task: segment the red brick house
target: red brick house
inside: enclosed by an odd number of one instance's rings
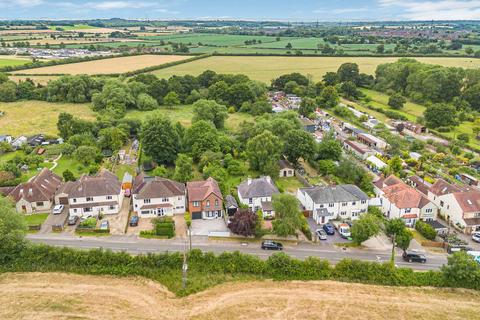
[[[215,219],[223,216],[223,197],[217,182],[211,177],[204,181],[199,181],[187,182],[188,209],[193,220],[194,219]]]

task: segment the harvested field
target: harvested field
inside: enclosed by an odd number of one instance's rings
[[[54,80],[60,77],[58,76],[9,76],[9,79],[16,82],[25,81],[26,79],[30,79],[31,80],[36,84],[46,85],[50,80]]]
[[[306,75],[310,73],[317,82],[327,72],[336,71],[341,64],[348,62],[354,62],[358,64],[362,73],[374,74],[376,68],[379,64],[398,61],[398,57],[285,57],[273,56],[267,57],[245,56],[215,56],[155,71],[153,73],[163,78],[167,78],[173,75],[184,75],[186,74],[197,75],[206,70],[212,70],[218,73],[223,73],[244,74],[253,79],[267,82],[280,75],[292,72],[299,72]],[[442,65],[451,67],[480,68],[480,59],[468,58],[439,58],[421,57],[416,59],[421,62]]]
[[[182,60],[190,58],[190,56],[172,55],[141,55],[137,56],[121,57],[84,62],[53,66],[44,67],[19,71],[13,73],[30,74],[88,74],[92,75],[97,74],[105,74],[122,73],[136,70],[144,68]]]
[[[0,103],[0,110],[5,112],[4,116],[0,117],[0,126],[2,134],[9,134],[14,136],[25,135],[31,135],[40,133],[54,135],[58,134],[56,124],[58,119],[58,115],[62,112],[67,112],[86,120],[91,120],[95,119],[95,113],[90,109],[89,104],[52,103],[42,101],[28,100],[30,101],[21,101],[9,103]]]
[[[133,39],[125,39],[117,38],[119,39],[111,38],[104,38],[98,37],[100,38],[59,38],[55,39],[49,38],[26,40],[33,46],[50,44],[48,45],[70,44],[88,44],[86,45],[94,44],[114,42],[139,42],[139,40]],[[16,42],[14,41],[9,41],[6,43],[12,42]]]
[[[160,284],[141,278],[123,278],[88,276],[59,273],[16,273],[0,275],[1,304],[0,319],[98,319],[100,314],[102,319],[300,319],[423,319],[479,319],[480,293],[475,291],[429,288],[418,288],[388,287],[342,283],[329,281],[303,282],[243,282],[225,284],[185,298],[177,298]]]

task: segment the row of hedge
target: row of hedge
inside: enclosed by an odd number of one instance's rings
[[[423,221],[420,220],[415,223],[415,229],[423,236],[427,239],[432,241],[436,239],[437,234],[436,230],[430,225],[427,223]]]
[[[191,286],[184,290],[178,289],[178,283],[174,286],[170,281],[177,281],[181,273],[183,261],[182,253],[169,253],[138,255],[134,256],[123,252],[117,253],[97,249],[88,251],[53,247],[42,245],[29,245],[10,261],[0,266],[0,271],[7,272],[72,272],[82,274],[99,274],[123,276],[143,276],[163,283],[173,289],[177,288],[177,294],[184,295],[204,289],[213,284],[208,279],[217,275],[227,275],[231,278],[246,276],[254,278],[281,280],[334,280],[396,286],[409,286],[462,287],[480,290],[480,266],[468,275],[472,281],[460,281],[461,277],[451,277],[452,269],[440,271],[416,272],[409,268],[395,268],[391,264],[345,259],[333,266],[328,261],[313,257],[302,260],[295,259],[283,253],[277,253],[264,260],[256,256],[244,254],[237,252],[225,252],[219,255],[193,250],[188,253],[189,276],[202,277],[202,286]]]

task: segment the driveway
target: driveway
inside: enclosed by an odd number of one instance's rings
[[[175,238],[179,239],[183,239],[187,238],[187,227],[184,216],[182,215],[175,215],[174,214],[173,219],[175,223]]]
[[[121,235],[125,234],[125,231],[128,220],[130,209],[130,205],[131,197],[124,197],[123,204],[122,202],[122,207],[119,213],[115,215],[104,215],[104,219],[109,221],[110,227],[110,233],[113,235]]]
[[[333,245],[336,243],[346,243],[350,242],[349,240],[341,238],[338,232],[336,230],[334,235],[329,235],[327,236],[327,240],[320,240],[316,241],[321,245]],[[315,231],[318,229],[322,228],[322,225],[317,225],[313,218],[308,218],[307,220],[309,225],[312,232],[313,237],[312,240],[316,240],[316,236]]]
[[[153,229],[152,220],[156,218],[140,218],[137,226],[136,227],[128,226],[126,235],[139,235],[141,231],[149,231]]]
[[[206,220],[192,220],[192,228],[191,226],[193,236],[208,236],[210,232],[229,232],[229,229],[227,227],[223,218],[216,218],[218,219]]]
[[[63,210],[61,214],[57,215],[52,215],[54,214],[50,213],[45,221],[42,225],[40,231],[37,233],[43,234],[47,233],[52,232],[52,226],[56,225],[60,225],[64,226],[65,223],[68,217],[68,207],[66,206]]]

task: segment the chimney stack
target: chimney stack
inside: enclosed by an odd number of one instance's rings
[[[248,177],[247,182],[248,186],[249,185],[253,182],[252,181],[251,177]]]

